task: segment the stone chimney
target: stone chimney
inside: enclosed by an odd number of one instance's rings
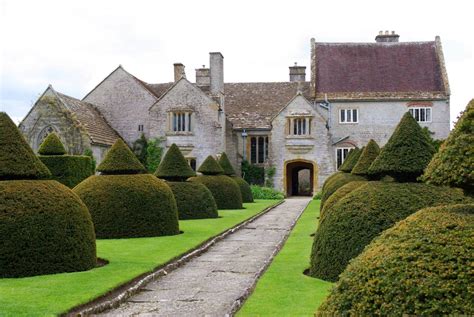
[[[210,52],[210,90],[211,94],[217,95],[220,93],[224,94],[224,81],[223,66],[223,62],[224,56],[219,52]]]
[[[205,87],[209,88],[210,86],[210,70],[209,68],[205,68],[205,65],[203,65],[202,68],[199,68],[195,70],[196,72],[196,84],[198,87],[205,88]]]
[[[383,31],[379,31],[379,33],[375,38],[375,39],[377,43],[390,42],[399,42],[399,35],[394,32],[396,31],[391,31],[391,33],[390,34],[388,30],[384,33]]]
[[[185,70],[185,66],[183,64],[179,63],[175,63],[174,66],[174,82],[176,82],[182,78],[182,77],[186,78]]]
[[[289,72],[290,82],[305,82],[305,73],[306,67],[304,66],[298,66],[296,62],[295,62],[294,66],[290,66],[289,68]]]

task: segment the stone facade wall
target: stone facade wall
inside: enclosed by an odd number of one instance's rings
[[[219,108],[217,103],[196,87],[187,80],[183,78],[174,85],[166,95],[164,95],[150,110],[149,138],[164,137],[166,140],[165,144],[167,149],[175,142],[186,157],[195,158],[198,168],[208,155],[215,155],[221,153],[225,149],[223,141],[225,134],[223,130],[223,124],[221,121],[225,119],[225,115],[219,114]],[[174,132],[169,130],[168,113],[173,111],[187,111],[192,113],[192,132]]]
[[[146,137],[149,137],[149,126],[148,119],[149,108],[156,102],[157,98],[141,85],[133,76],[126,72],[123,68],[119,67],[113,72],[100,84],[83,99],[97,106],[100,111],[112,128],[116,130],[129,145],[130,145],[144,133]],[[138,125],[144,125],[144,132],[138,131]]]

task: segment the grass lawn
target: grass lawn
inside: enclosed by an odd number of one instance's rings
[[[258,200],[254,203],[244,204],[245,210],[227,210],[219,211],[220,218],[215,219],[189,220],[180,221],[180,229],[185,232],[179,235],[166,237],[102,240],[97,240],[97,250],[98,256],[110,261],[109,265],[84,272],[66,273],[14,279],[10,278],[0,279],[0,316],[17,316],[24,315],[33,316],[56,315],[64,312],[75,306],[89,301],[130,280],[143,273],[150,271],[176,257],[197,246],[206,240],[216,235],[256,214],[267,207],[276,203],[276,200]]]
[[[275,258],[266,272],[258,282],[255,290],[238,313],[238,316],[313,316],[315,311],[327,295],[333,283],[309,277],[303,274],[304,270],[309,267],[309,261],[313,238],[309,236],[315,232],[318,223],[316,218],[319,214],[319,200],[312,200],[297,223],[285,245]]]

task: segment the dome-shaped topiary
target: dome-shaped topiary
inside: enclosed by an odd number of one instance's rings
[[[339,175],[343,173],[344,172],[337,171],[339,172],[336,172],[327,177],[322,186],[321,191],[322,193],[325,190],[326,186],[330,183],[332,179],[336,178],[338,174]]]
[[[179,218],[180,220],[189,219],[218,218],[218,213],[217,206],[212,194],[206,186],[198,182],[167,182],[173,193],[176,200]]]
[[[369,169],[369,174],[379,178],[387,174],[400,182],[411,181],[415,181],[421,175],[433,156],[435,150],[428,137],[410,113],[408,111],[402,118],[389,140],[380,153],[374,161]]]
[[[204,175],[217,175],[222,174],[225,172],[222,168],[214,158],[210,155],[209,155],[201,165],[198,169],[198,172],[202,173]]]
[[[310,274],[321,279],[333,281],[337,280],[338,276],[345,268],[350,260],[360,254],[365,246],[370,243],[372,239],[383,231],[391,227],[396,222],[422,208],[443,205],[472,202],[473,200],[463,195],[462,190],[445,187],[439,187],[420,183],[368,182],[368,183],[352,191],[337,202],[332,208],[325,210],[324,218],[321,222],[315,236],[312,250]]]
[[[51,173],[47,168],[36,156],[25,140],[16,126],[6,113],[0,111],[0,180],[23,179],[46,179],[51,177]]]
[[[339,172],[327,182],[322,192],[321,197],[320,209],[322,210],[324,206],[327,199],[341,187],[351,182],[356,181],[361,181],[366,180],[364,177],[352,174],[351,173]]]
[[[254,202],[254,200],[251,188],[249,184],[241,177],[237,176],[230,176],[232,180],[236,182],[239,187],[242,197],[242,202],[245,203],[250,203]]]
[[[135,174],[147,172],[145,168],[136,157],[130,149],[121,138],[117,140],[107,153],[106,157],[104,159],[97,168],[97,171],[105,175],[110,174],[114,175],[121,174]]]
[[[462,188],[470,195],[474,195],[474,98],[469,103],[457,122],[454,128],[446,140],[441,146],[439,151],[435,155],[429,164],[422,179],[428,183],[439,185],[447,185]]]
[[[346,184],[337,189],[325,202],[323,208],[321,208],[320,215],[320,222],[322,221],[327,210],[328,210],[334,206],[338,201],[354,190],[366,184],[367,182],[366,180],[363,180],[359,181],[353,181]]]
[[[196,176],[196,174],[189,165],[185,158],[182,154],[177,145],[173,143],[165,155],[163,159],[157,169],[155,175],[160,178],[172,181],[180,181],[185,180],[190,177]]]
[[[224,152],[223,152],[220,157],[218,161],[219,164],[223,170],[224,175],[226,175],[231,176],[236,174],[234,169],[226,153]]]
[[[52,178],[65,185],[72,188],[88,177],[92,175],[91,165],[92,163],[91,158],[87,156],[81,156],[65,155],[64,147],[55,133],[51,133],[40,146],[39,157],[42,162],[46,165],[52,174]]]
[[[368,171],[371,165],[378,155],[379,155],[380,149],[377,143],[372,139],[371,139],[362,151],[360,156],[357,162],[353,168],[351,172],[352,174],[364,176],[368,176]]]
[[[357,162],[361,154],[363,149],[359,149],[357,147],[349,151],[348,155],[341,166],[339,167],[339,171],[350,173]]]
[[[86,207],[70,189],[53,180],[36,180],[51,174],[35,155],[9,117],[5,113],[0,113],[0,233],[1,237],[0,248],[0,277],[18,277],[65,272],[81,271],[93,268],[96,264],[96,250],[94,230],[90,215]]]
[[[242,209],[242,198],[239,187],[235,181],[228,176],[224,175],[204,175],[200,176],[189,178],[189,181],[194,182],[198,182],[204,184],[211,192],[214,198],[217,205],[218,209]]]
[[[474,315],[474,296],[472,291],[473,279],[472,272],[474,236],[474,204],[466,204],[423,209],[403,220],[374,240],[347,268],[341,275],[340,279],[324,303],[320,306],[316,316],[469,316]]]
[[[66,151],[62,143],[56,133],[50,133],[45,139],[40,146],[38,150],[38,153],[42,155],[61,155],[66,154]]]

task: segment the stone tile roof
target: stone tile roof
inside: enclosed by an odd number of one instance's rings
[[[291,99],[301,90],[306,97],[309,97],[309,82],[300,83],[296,82],[271,82],[267,83],[224,83],[225,99],[225,109],[227,118],[232,124],[234,129],[271,129],[271,120],[282,108],[286,106]]]
[[[76,118],[89,136],[93,144],[108,145],[112,145],[120,137],[116,131],[110,127],[110,126],[94,105],[87,102],[76,99],[58,92],[56,93],[66,107],[73,113],[74,113]]]
[[[173,82],[165,83],[154,84],[150,84],[143,82],[142,82],[147,89],[152,92],[155,96],[159,98],[169,90],[174,83]]]
[[[449,92],[447,88],[447,80],[443,74],[444,62],[439,55],[438,42],[430,42],[362,43],[316,43],[312,52],[313,66],[316,83],[316,99],[322,99],[325,93],[331,98],[355,99],[362,98],[370,99],[399,98],[445,98]]]

